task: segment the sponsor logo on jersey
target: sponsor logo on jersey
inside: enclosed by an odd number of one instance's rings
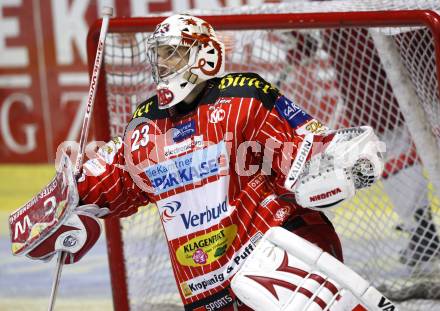
[[[206,277],[202,280],[198,282],[189,282],[181,283],[181,287],[184,293],[185,297],[189,298],[190,297],[196,294],[198,294],[206,291],[218,285],[223,283],[225,280],[224,274],[222,273],[209,273],[209,277]]]
[[[193,259],[195,263],[202,265],[207,264],[208,254],[204,252],[202,248],[200,248],[196,250],[193,255],[192,258]]]
[[[229,176],[223,176],[217,180],[206,184],[200,187],[177,194],[157,202],[157,206],[160,214],[163,220],[167,219],[167,221],[163,221],[164,228],[167,235],[168,239],[172,240],[196,232],[203,230],[208,230],[213,226],[218,224],[224,219],[230,216],[235,211],[235,207],[229,204],[227,195],[229,180]],[[177,210],[171,211],[169,207],[170,205],[174,207],[176,203],[172,202],[178,202],[181,207]],[[164,217],[164,212],[169,217]]]
[[[185,123],[178,125],[175,126],[172,130],[172,137],[174,142],[179,142],[195,134],[195,122],[196,121],[192,120]]]
[[[204,145],[203,141],[203,137],[202,135],[200,136],[196,136],[195,135],[193,139],[188,139],[184,141],[168,146],[164,146],[164,153],[167,158],[181,154],[189,151],[193,149],[194,148],[202,148]]]
[[[232,99],[231,98],[227,98],[221,97],[217,99],[214,104],[215,105],[219,104],[219,105],[223,104],[227,104],[231,103]]]
[[[219,257],[223,255],[226,251],[227,249],[227,245],[223,245],[225,246],[222,246],[216,249],[214,255],[214,257]]]
[[[186,282],[184,282],[180,284],[181,289],[183,294],[185,297],[189,297],[193,295],[192,292],[192,291]]]
[[[229,292],[228,288],[226,288],[204,298],[198,300],[185,306],[188,310],[197,311],[211,311],[224,310],[225,307],[230,305],[233,303],[233,299]]]
[[[270,194],[270,195],[266,197],[267,198],[263,199],[263,202],[262,200],[260,204],[262,207],[266,207],[268,204],[276,199],[276,195],[272,194]]]
[[[105,166],[100,159],[96,158],[89,160],[83,166],[87,176],[99,176],[104,173],[105,173]]]
[[[206,205],[203,211],[199,211],[191,207],[186,211],[179,214],[181,222],[185,226],[185,231],[193,227],[198,227],[204,224],[209,224],[214,221],[220,218],[223,219],[225,215],[230,215],[231,207],[227,203],[227,197],[223,201],[218,203],[213,206]],[[166,204],[159,209],[163,210],[162,215],[162,219],[166,222],[173,219],[176,215],[182,205],[179,201],[173,201]]]
[[[208,208],[208,206],[205,207],[205,211],[198,213],[194,213],[190,210],[186,213],[179,214],[183,223],[186,229],[188,229],[191,227],[196,227],[205,223],[209,223],[213,220],[215,220],[222,216],[222,214],[225,214],[229,212],[229,207],[227,203],[227,197],[223,201],[215,206]]]
[[[333,189],[327,192],[312,196],[309,198],[311,202],[313,202],[323,200],[332,196],[337,195],[337,194],[342,192],[340,188],[339,187],[334,189]]]
[[[189,266],[196,267],[212,263],[222,257],[226,251],[230,246],[235,238],[237,233],[237,225],[232,225],[225,228],[219,229],[192,239],[179,247],[176,252],[176,256],[179,263],[184,266]],[[218,248],[225,248],[225,251],[219,256],[215,256]]]
[[[226,167],[229,164],[223,162],[219,163],[222,157],[228,157],[224,140],[219,143],[206,148],[197,150],[189,154],[179,157],[148,167],[145,172],[155,190],[155,194],[160,194],[177,188],[182,186],[199,182],[211,176],[219,175],[219,170],[225,168],[220,165],[221,164]]]
[[[147,115],[150,110],[151,105],[152,107],[153,101],[153,100],[150,101],[144,104],[139,106],[135,111],[133,115],[133,118],[141,117],[143,115]]]
[[[180,202],[176,201],[172,201],[164,205],[163,208],[164,210],[161,215],[162,221],[165,223],[171,220],[175,217],[175,212],[177,212],[180,208],[182,204]]]
[[[257,190],[265,181],[265,177],[259,174],[258,173],[249,183],[250,185],[253,190]]]
[[[231,87],[253,87],[257,89],[261,89],[263,93],[268,94],[272,90],[278,91],[276,87],[270,84],[263,80],[256,77],[252,77],[252,78],[244,76],[241,74],[237,75],[226,75],[220,82],[218,88],[221,90]]]
[[[256,243],[262,238],[262,232],[257,232],[248,242],[243,244],[241,248],[235,253],[227,263],[220,268],[184,282],[180,283],[180,287],[184,296],[187,298],[194,296],[212,289],[222,284],[238,271],[238,269],[242,266],[246,259],[256,247]]]
[[[232,297],[228,294],[225,295],[225,296],[215,300],[205,305],[206,311],[213,311],[220,310],[229,305],[230,305],[233,301]]]
[[[275,106],[279,114],[286,119],[292,128],[295,129],[299,127],[313,118],[291,101],[284,96],[280,96],[275,102]]]
[[[322,134],[328,130],[329,129],[320,122],[320,121],[313,119],[312,119],[305,124],[299,127],[296,131],[299,135],[315,134],[316,135]]]

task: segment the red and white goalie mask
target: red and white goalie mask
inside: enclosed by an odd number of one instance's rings
[[[153,78],[157,85],[157,93],[159,101],[159,109],[170,108],[186,98],[196,86],[202,82],[215,77],[219,77],[224,74],[225,58],[225,49],[223,43],[218,40],[212,27],[202,19],[188,15],[174,15],[169,17],[157,26],[154,32],[148,39],[148,45],[147,54],[152,67]]]

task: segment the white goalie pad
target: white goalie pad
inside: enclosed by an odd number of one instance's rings
[[[341,262],[315,245],[280,227],[274,227],[269,230],[258,243],[256,248],[233,278],[231,284],[231,288],[240,300],[248,306],[257,311],[275,310],[286,311],[303,311],[328,310],[332,311],[353,310],[359,311],[366,310],[397,310],[396,306],[373,287],[363,278]]]
[[[325,146],[323,152],[314,156],[302,166],[300,175],[297,172],[298,165],[295,159],[290,172],[286,179],[285,188],[294,193],[296,202],[303,207],[319,209],[335,205],[343,200],[354,196],[355,190],[367,187],[374,183],[381,176],[383,169],[383,162],[381,158],[381,152],[385,151],[384,144],[379,141],[372,128],[368,126],[342,129],[327,133],[333,136],[332,140]]]

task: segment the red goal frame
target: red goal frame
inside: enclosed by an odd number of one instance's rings
[[[364,27],[415,26],[424,26],[431,30],[434,38],[437,77],[440,79],[440,17],[436,12],[428,10],[400,10],[398,11],[336,12],[326,13],[268,14],[214,16],[201,16],[217,30],[277,29],[335,28]],[[128,291],[126,280],[126,273],[124,264],[122,235],[120,229],[120,219],[106,219],[105,224],[114,309],[118,311],[129,310]],[[97,140],[110,140],[109,131],[109,119],[106,107],[105,74],[100,74],[95,105],[94,120],[94,133]],[[135,29],[145,32],[153,31],[155,26],[166,18],[162,17],[134,18],[116,18],[110,19],[108,32],[131,32]],[[91,76],[102,19],[95,22],[90,28],[87,39],[89,77]],[[440,96],[440,83],[438,92]]]

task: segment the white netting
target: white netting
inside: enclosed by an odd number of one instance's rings
[[[435,226],[440,224],[439,200],[430,181],[440,176],[440,171],[432,171],[432,161],[437,161],[440,148],[440,104],[432,33],[425,27],[409,28],[389,27],[378,28],[262,30],[232,31],[218,32],[226,43],[228,53],[226,70],[230,72],[245,71],[256,72],[275,84],[289,97],[317,118],[334,128],[370,124],[387,144],[386,166],[387,178],[365,191],[360,191],[353,200],[344,203],[331,216],[343,243],[346,263],[382,289],[390,298],[401,301],[401,310],[440,310],[440,276],[438,260],[440,249]],[[135,310],[146,310],[150,304],[160,304],[163,311],[169,305],[181,305],[167,256],[167,247],[163,240],[162,228],[154,208],[146,208],[123,222],[123,235],[131,308]],[[122,135],[125,125],[131,117],[133,108],[153,94],[154,90],[145,54],[145,39],[148,34],[134,28],[132,33],[109,33],[106,43],[105,57],[106,85],[112,135]],[[226,11],[202,11],[208,14],[318,12],[384,10],[414,8],[440,9],[439,1],[415,1],[412,6],[406,1],[366,1],[359,3],[329,1],[325,2],[266,5],[255,8],[237,8]],[[396,65],[389,66],[386,55],[404,67],[394,72]],[[409,84],[401,84],[404,74],[409,74]],[[403,96],[397,84],[407,93]],[[395,48],[384,47],[388,42]]]

